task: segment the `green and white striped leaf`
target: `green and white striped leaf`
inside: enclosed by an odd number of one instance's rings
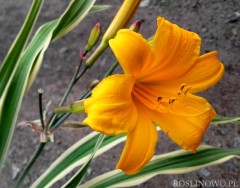
[[[106,136],[101,134],[100,134],[94,148],[93,152],[92,152],[90,157],[89,158],[77,173],[75,173],[75,175],[67,182],[61,187],[63,188],[70,188],[77,187],[79,185],[83,178],[89,166],[97,151],[100,147],[103,141]]]
[[[201,168],[222,163],[234,157],[240,158],[240,149],[231,149],[215,148],[205,145],[200,146],[195,154],[187,152],[183,150],[180,150],[162,155],[154,156],[152,160],[137,174],[129,176],[124,174],[121,170],[114,170],[110,172],[106,173],[91,180],[82,185],[78,186],[78,188],[100,188],[105,187],[103,188],[112,187],[126,187],[135,186],[144,182],[157,175],[162,174],[179,174],[186,173],[197,170]]]
[[[34,81],[40,67],[45,51],[48,47],[51,41],[55,40],[68,32],[76,26],[84,17],[89,11],[94,4],[95,0],[72,0],[69,6],[60,18],[61,19],[54,20],[44,25],[39,29],[31,42],[25,51],[21,55],[18,65],[13,69],[16,70],[7,84],[7,87],[3,87],[3,92],[1,93],[0,104],[0,161],[1,165],[2,164],[10,143],[15,125],[16,120],[24,94],[28,89]],[[4,70],[3,66],[0,71]],[[26,25],[25,25],[25,27],[31,27]]]
[[[85,163],[87,158],[90,156],[98,136],[98,133],[92,133],[85,138],[76,143],[65,152],[50,166],[45,173],[41,175],[41,177],[36,180],[32,187],[49,187],[54,183],[66,175],[70,172],[75,168]],[[96,157],[115,146],[116,145],[124,141],[125,141],[126,135],[125,137],[121,136],[117,136],[113,137],[106,137],[101,146],[95,157]],[[160,130],[158,126],[157,126],[159,131]],[[185,151],[180,150],[183,152]]]
[[[35,0],[32,5],[23,25],[21,30],[16,38],[9,51],[4,61],[1,66],[0,71],[0,168],[4,161],[10,143],[14,128],[16,119],[16,115],[18,111],[18,104],[13,107],[9,106],[13,103],[13,99],[9,101],[6,100],[15,94],[10,93],[11,91],[9,88],[14,81],[15,74],[20,64],[20,58],[26,44],[31,33],[33,27],[39,14],[43,1],[41,0]],[[12,110],[10,114],[4,110]]]
[[[2,96],[3,92],[5,89],[10,80],[11,76],[13,76],[17,66],[19,62],[19,59],[21,54],[24,49],[26,42],[27,42],[33,28],[37,19],[42,6],[43,2],[42,0],[35,0],[32,4],[32,5],[27,16],[23,25],[19,33],[8,52],[8,53],[0,67],[0,97]]]
[[[216,124],[220,124],[233,123],[240,124],[240,117],[231,117],[217,116],[216,118],[212,120],[211,124],[218,125]]]
[[[73,0],[65,12],[61,17],[59,22],[56,28],[54,29],[53,34],[53,40],[55,40],[63,36],[71,30],[76,26],[78,25],[80,21],[84,18],[91,9],[96,0]]]
[[[100,11],[106,10],[112,7],[111,5],[95,5],[90,9],[89,13],[92,13]]]
[[[43,174],[35,181],[31,187],[34,188],[49,187],[57,181],[73,170],[75,168],[86,163],[87,161],[91,156],[94,150],[94,148],[100,134],[99,133],[93,132],[82,139],[76,143],[67,150],[48,168],[44,174]],[[126,139],[126,136],[120,135],[118,136],[106,136],[103,141],[99,148],[94,156],[95,157],[96,157],[109,150]]]
[[[91,9],[96,0],[72,0],[65,12],[64,12],[60,18],[53,21],[52,21],[54,25],[56,21],[57,24],[51,31],[52,36],[50,41],[54,41],[65,35],[81,22],[83,19]],[[42,60],[44,53],[36,59],[33,67],[30,74],[27,87],[26,88],[26,92],[30,88],[36,77],[37,73],[38,73],[41,66]],[[46,44],[47,48],[50,44]]]

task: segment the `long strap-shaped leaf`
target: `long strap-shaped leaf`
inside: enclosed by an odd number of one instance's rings
[[[240,158],[240,149],[230,149],[214,148],[205,145],[198,148],[198,151],[194,154],[181,150],[162,155],[156,156],[151,160],[149,164],[144,167],[139,173],[131,176],[126,175],[120,170],[115,170],[104,174],[93,179],[78,187],[79,188],[89,188],[126,187],[134,186],[142,183],[157,175],[162,174],[177,174],[186,173],[197,170],[204,167],[222,163],[234,157]]]
[[[99,134],[97,133],[92,133],[87,136],[72,146],[66,151],[48,168],[46,172],[39,177],[34,183],[31,187],[49,187],[57,181],[66,175],[70,172],[75,168],[79,166],[84,164],[88,157],[89,158],[97,140],[97,138]],[[104,140],[99,150],[96,154],[95,157],[96,157],[115,146],[125,140],[126,136],[119,136],[111,137],[107,136]],[[222,118],[216,118],[212,123],[216,124],[223,123]],[[232,118],[228,118],[229,121],[234,122],[240,118],[232,117]]]
[[[60,18],[56,20],[58,23],[50,32],[52,36],[50,41],[54,41],[65,35],[77,25],[80,23],[80,22],[87,14],[93,7],[93,3],[94,4],[96,0],[72,0],[65,12],[64,12]],[[26,92],[30,88],[32,84],[35,79],[38,72],[41,66],[42,61],[41,59],[43,58],[36,58],[35,63],[31,71],[31,73],[29,77],[28,83],[26,87]],[[46,44],[47,47],[50,44]]]
[[[84,0],[73,0],[67,9],[61,17],[60,19],[54,21],[58,21],[58,23],[56,27],[51,31],[52,35],[51,41],[54,41],[65,35],[77,25],[78,25],[81,20],[85,17],[88,12],[96,12],[104,10],[110,7],[106,5],[102,5],[94,6],[93,5],[96,0],[88,0],[90,1]],[[28,81],[28,83],[26,87],[25,93],[28,91],[35,79],[37,74],[38,73],[41,66],[43,55],[44,57],[44,53],[43,51],[42,56],[37,57],[36,59],[30,75]]]
[[[240,117],[231,117],[217,116],[216,118],[212,120],[211,124],[215,124],[215,125],[219,124],[223,124],[230,123],[240,124]]]
[[[96,153],[102,144],[103,141],[106,136],[101,134],[100,134],[96,143],[93,151],[92,152],[90,157],[89,158],[77,173],[67,182],[61,187],[64,188],[70,188],[77,187],[80,183],[82,180],[90,164]]]
[[[41,9],[43,1],[41,0],[35,0],[33,3],[24,23],[21,30],[16,38],[9,51],[0,69],[0,169],[2,165],[6,155],[7,150],[9,146],[14,125],[11,122],[15,122],[16,117],[12,117],[11,115],[4,111],[7,107],[10,109],[9,104],[5,100],[6,95],[9,93],[8,90],[20,62],[19,59],[27,41]],[[9,123],[5,121],[6,118],[11,121]],[[13,109],[13,113],[16,111]]]
[[[16,120],[24,94],[28,89],[32,83],[35,78],[38,71],[40,67],[45,50],[47,49],[51,41],[55,40],[56,38],[64,35],[77,24],[81,21],[91,8],[96,0],[73,0],[70,4],[68,8],[61,17],[61,18],[48,23],[41,27],[35,36],[22,56],[13,77],[10,81],[9,86],[4,90],[0,99],[0,160],[0,164],[2,164],[10,143],[15,125]]]
[[[31,187],[34,188],[49,187],[54,183],[63,177],[77,167],[84,164],[90,157],[94,150],[94,148],[99,136],[99,133],[93,132],[76,143],[63,153],[47,170],[42,176],[35,181]],[[106,136],[103,141],[99,148],[94,156],[95,157],[96,157],[107,151],[125,140],[126,136],[120,135],[118,136]]]
[[[5,89],[9,81],[11,76],[14,75],[20,56],[31,33],[33,26],[34,26],[37,19],[43,3],[43,0],[34,0],[29,12],[21,29],[21,30],[12,45],[8,52],[8,53],[3,62],[0,69],[0,97],[1,99],[1,95]]]
[[[92,13],[105,10],[111,8],[111,5],[94,5],[89,12],[90,13]]]

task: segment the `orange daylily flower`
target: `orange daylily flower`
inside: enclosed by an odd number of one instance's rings
[[[127,174],[135,174],[145,166],[153,156],[157,140],[157,131],[154,122],[175,142],[183,148],[194,152],[196,148],[200,143],[207,128],[212,119],[216,117],[216,113],[210,104],[203,98],[195,95],[195,93],[203,91],[217,83],[222,77],[224,70],[223,64],[218,60],[216,51],[211,52],[200,56],[200,44],[201,40],[197,34],[183,29],[172,23],[160,17],[157,20],[158,28],[151,45],[139,34],[127,29],[120,30],[115,38],[109,41],[110,46],[117,58],[123,69],[124,74],[113,75],[106,78],[93,90],[92,96],[84,101],[85,111],[89,116],[83,121],[93,129],[107,135],[127,134],[127,141],[120,159],[116,167],[121,169]]]

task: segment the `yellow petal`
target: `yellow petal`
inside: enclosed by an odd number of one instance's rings
[[[104,79],[92,92],[92,96],[84,101],[85,112],[88,114],[87,118],[82,122],[88,125],[94,130],[103,133],[103,134],[114,135],[125,133],[127,133],[134,129],[136,125],[138,117],[138,113],[136,108],[132,100],[131,93],[133,86],[135,82],[135,78],[131,76],[123,75],[115,75]]]
[[[204,114],[209,112],[209,116],[210,114],[213,119],[216,115],[212,107],[205,98],[200,97],[189,93],[186,94],[177,98],[176,99],[173,103],[169,105],[169,109],[170,113],[175,114],[173,113],[180,115],[178,116],[191,117],[196,116],[200,116]]]
[[[191,150],[194,152],[196,148],[200,143],[204,134],[212,119],[216,117],[216,113],[208,102],[204,99],[200,97],[194,96],[190,94],[183,99],[179,99],[172,103],[169,107],[169,111],[165,113],[153,112],[153,119],[168,136],[175,142],[183,148],[187,150]]]
[[[174,79],[164,80],[159,80],[151,83],[149,82],[144,84],[145,90],[150,91],[155,94],[155,100],[160,96],[164,96],[164,97],[163,101],[165,99],[169,100],[170,97],[176,97],[178,92],[180,91],[180,88],[182,84],[186,85],[186,88],[190,88],[189,91],[190,93],[194,93],[203,91],[211,87],[217,83],[222,77],[224,72],[224,66],[219,60],[217,57],[217,53],[218,52],[214,51],[207,54],[200,56],[196,62],[190,70],[185,74],[180,77]]]
[[[159,91],[155,89],[156,87],[151,88],[149,85],[143,84],[137,81],[136,82],[133,89],[132,95],[138,99],[142,103],[147,107],[151,109],[156,109],[156,108],[158,105],[158,97],[160,96],[158,92]],[[163,89],[164,91],[164,88]]]
[[[105,33],[103,37],[103,41],[107,41],[115,36],[118,30],[124,28],[129,22],[134,15],[138,7],[141,2],[141,0],[124,0],[124,1],[122,5],[114,18],[112,22]]]
[[[133,31],[127,29],[123,29],[118,32],[115,38],[109,41],[109,44],[114,53],[117,58],[123,69],[125,74],[130,74],[135,75],[139,73],[142,69],[144,65],[145,64],[151,62],[151,57],[150,48],[146,40],[139,34]]]
[[[96,60],[108,46],[108,41],[114,37],[119,29],[126,27],[129,22],[134,15],[139,6],[139,5],[141,2],[141,0],[124,0],[123,4],[122,5],[114,18],[112,22],[105,33],[101,42],[97,48],[92,55],[88,58],[86,62],[86,66],[89,67],[93,65]]]
[[[224,67],[217,57],[217,53],[218,52],[214,51],[207,54],[200,56],[196,63],[192,68],[192,69],[187,72],[181,79],[177,80],[179,83],[182,82],[186,83],[187,85],[191,86],[191,90],[189,91],[196,93],[196,92],[200,92],[205,90],[216,84],[222,77],[224,71]]]
[[[163,18],[159,17],[157,21],[158,23],[158,28],[154,37],[152,48],[153,53],[155,58],[154,62],[150,65],[148,65],[148,71],[146,71],[139,77],[146,82],[153,82],[157,80],[166,80],[179,77],[186,73],[194,64],[199,57],[200,49],[200,44],[201,40],[197,34],[183,29],[174,24],[171,23]]]
[[[125,174],[134,174],[141,170],[151,159],[154,154],[155,148],[157,141],[157,133],[156,128],[153,124],[153,123],[149,118],[144,111],[145,107],[141,106],[142,107],[138,107],[139,111],[139,117],[137,125],[133,131],[129,134],[128,133],[126,144],[123,151],[120,159],[118,163],[116,168],[123,170]]]

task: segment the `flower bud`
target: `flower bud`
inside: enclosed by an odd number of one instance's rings
[[[124,1],[118,12],[111,23],[103,37],[103,41],[104,41],[108,42],[110,39],[114,38],[118,30],[123,28],[126,27],[129,22],[135,13],[141,2],[141,0],[124,0]]]
[[[93,28],[91,31],[88,41],[88,42],[85,48],[86,51],[90,51],[95,44],[96,44],[99,39],[101,32],[101,27],[100,23],[97,23]]]
[[[93,65],[93,64],[102,53],[109,45],[108,42],[110,39],[114,38],[118,31],[119,30],[127,26],[127,25],[135,13],[140,4],[141,0],[124,0],[124,1],[122,5],[111,23],[104,35],[100,44],[93,54],[90,56],[86,62],[86,66],[89,67]]]
[[[89,86],[89,90],[91,90],[95,88],[99,83],[101,81],[97,80],[95,80],[91,82]]]
[[[78,100],[80,101],[75,101],[75,102],[71,104],[66,106],[62,106],[54,108],[54,113],[60,114],[65,113],[78,113],[80,114],[84,112],[84,105],[83,100]]]
[[[139,32],[141,25],[142,21],[141,23],[141,20],[137,20],[133,23],[132,24],[129,28],[131,30],[136,31],[134,32]]]

